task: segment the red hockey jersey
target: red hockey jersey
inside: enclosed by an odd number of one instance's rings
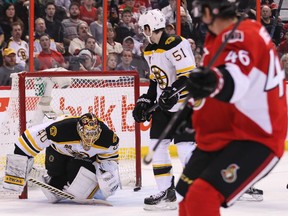
[[[276,51],[269,35],[265,29],[258,23],[249,19],[242,22],[230,39],[224,50],[220,55],[214,65],[215,66],[225,65],[234,80],[234,91],[232,97],[229,102],[223,102],[211,97],[197,101],[194,106],[193,123],[196,133],[196,140],[199,148],[206,151],[213,151],[221,149],[233,140],[250,140],[262,143],[272,150],[279,157],[283,154],[287,128],[287,116],[285,78],[284,72],[281,67]],[[207,35],[205,43],[203,61],[204,66],[208,64],[233,27],[231,26],[217,36],[210,34]]]

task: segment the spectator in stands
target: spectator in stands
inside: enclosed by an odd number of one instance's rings
[[[35,25],[34,42],[34,57],[37,57],[38,55],[42,50],[42,48],[40,44],[40,40],[39,40],[41,35],[45,34],[46,28],[45,22],[43,18],[37,18],[35,21]],[[50,49],[55,50],[57,50],[56,45],[56,44],[53,38],[50,37]]]
[[[133,57],[136,56],[141,56],[142,54],[140,48],[143,44],[135,40],[134,39],[133,37],[129,36],[125,38],[124,39],[122,45],[124,50],[128,50],[127,49],[132,51],[133,55]]]
[[[5,4],[3,7],[3,13],[1,16],[0,21],[1,19],[0,24],[2,28],[3,29],[5,42],[7,43],[8,41],[11,37],[11,33],[12,29],[11,24],[14,22],[20,22],[23,27],[24,25],[22,21],[16,14],[15,10],[15,6],[11,3],[9,4]]]
[[[194,55],[196,51],[196,46],[197,48],[195,41],[191,38],[187,38],[188,41],[190,45],[193,52]]]
[[[69,53],[72,55],[78,55],[79,51],[84,48],[85,48],[85,40],[91,35],[89,32],[89,28],[86,22],[84,23],[80,23],[77,27],[77,31],[78,37],[74,38],[71,42],[69,46]],[[102,48],[97,44],[95,48],[94,52],[101,56],[102,56]]]
[[[50,37],[48,34],[44,34],[39,37],[41,48],[42,46],[42,51],[39,53],[38,58],[40,66],[40,70],[43,70],[51,68],[55,68],[59,67],[68,68],[68,65],[65,63],[63,55],[60,52],[53,50],[50,49]]]
[[[107,65],[106,70],[109,71],[116,70],[116,69],[118,62],[118,54],[114,53],[110,53],[109,55],[108,53],[107,60]],[[103,70],[102,65],[99,65],[96,69],[97,71],[101,71]]]
[[[69,13],[69,9],[72,1],[70,0],[55,0],[55,5],[60,8],[64,10],[66,13],[68,18]]]
[[[284,54],[281,58],[281,62],[285,72],[285,78],[287,82],[288,80],[288,53]]]
[[[283,25],[282,24],[279,20],[274,20],[276,19],[272,17],[271,9],[269,6],[265,5],[263,5],[261,11],[261,21],[262,25],[266,28],[272,38],[273,41],[276,45],[277,47],[280,42],[281,33]],[[272,36],[272,31],[274,28],[274,33]]]
[[[141,3],[143,2],[137,1],[137,2],[134,0],[124,0],[124,3],[120,5],[119,5],[118,9],[119,8],[120,13],[124,13],[122,12],[126,10],[132,11],[131,12],[133,18],[133,22],[139,21],[138,20],[139,15],[139,8],[140,6],[144,6],[145,8],[145,4]]]
[[[167,24],[168,23],[176,23],[176,0],[169,0],[169,5],[161,9],[162,12],[165,16]],[[186,9],[185,10],[187,15],[187,22],[191,24],[192,26],[192,19],[190,15],[183,2],[181,2],[181,6]]]
[[[126,71],[130,71],[135,70],[137,71],[137,68],[136,67],[131,65],[133,58],[133,54],[131,50],[123,50],[122,54],[121,55],[121,62],[117,65],[116,70]]]
[[[181,6],[180,9],[181,28],[181,36],[185,38],[189,38],[192,37],[192,23],[188,22],[188,11],[184,9],[185,8]]]
[[[12,73],[20,72],[24,70],[24,68],[16,64],[16,55],[15,51],[11,48],[5,48],[2,53],[3,59],[3,64],[0,68],[0,86],[11,86],[12,78],[11,80],[10,76]]]
[[[88,25],[89,26],[92,22],[97,20],[97,9],[93,6],[94,0],[82,0],[82,5],[80,7],[80,16],[79,18],[87,23]]]
[[[111,24],[108,24],[107,33],[107,52],[110,53],[114,53],[121,54],[123,50],[122,44],[118,42],[115,41],[116,36],[116,32],[114,28],[113,28]]]
[[[124,10],[122,14],[122,17],[120,22],[118,26],[115,28],[116,32],[116,36],[115,41],[119,42],[121,43],[125,37],[129,36],[133,37],[135,34],[133,21],[132,23],[132,14],[130,10]]]
[[[135,35],[133,37],[134,40],[143,44],[143,43],[146,39],[146,38],[142,32],[140,27],[138,23],[135,23],[134,28]]]
[[[195,62],[196,67],[200,67],[201,65],[202,59],[202,55],[200,53],[196,53],[194,54]]]
[[[172,35],[176,34],[175,28],[173,24],[171,23],[167,23],[165,28],[165,32],[169,35]]]
[[[95,59],[95,63],[94,67],[96,67],[100,65],[101,63],[101,59],[100,55],[99,55],[94,51],[97,50],[101,51],[101,48],[97,43],[94,37],[92,36],[88,36],[85,41],[85,48],[89,49],[93,53],[94,57],[93,58]]]
[[[27,62],[29,58],[29,47],[26,41],[22,40],[21,38],[23,31],[23,23],[18,22],[14,22],[13,24],[12,22],[12,28],[11,35],[12,35],[7,44],[7,47],[10,48],[14,49],[14,50],[16,53],[16,63],[20,65],[21,67],[25,68]]]
[[[95,57],[94,52],[88,49],[83,49],[79,52],[78,56],[80,59],[84,59],[82,60],[79,66],[79,71],[94,71],[98,69],[95,67],[96,61]]]
[[[58,51],[64,54],[65,50],[63,42],[63,29],[60,21],[56,19],[55,20],[56,6],[53,2],[48,2],[45,6],[45,17],[44,17],[46,28],[46,33],[50,35],[49,36],[55,40],[57,51]]]
[[[27,41],[29,32],[28,30],[29,28],[29,0],[17,0],[15,4],[14,3],[15,8],[16,16],[20,18],[24,25],[23,28],[23,34],[22,39]],[[38,18],[41,13],[43,14],[41,10],[41,6],[39,2],[39,0],[34,0],[34,7],[35,15],[35,19]]]
[[[64,19],[62,22],[62,24],[64,36],[63,43],[64,41],[64,46],[69,47],[70,43],[73,39],[78,37],[77,30],[77,26],[81,23],[85,23],[85,22],[79,19],[80,12],[79,8],[79,4],[76,2],[72,2],[69,8],[70,17],[68,19]]]
[[[120,21],[119,15],[119,11],[117,5],[113,3],[113,4],[111,3],[110,5],[108,19],[112,26],[114,29],[117,26]]]
[[[288,53],[288,30],[286,30],[286,31],[283,37],[284,37],[284,39],[279,45],[277,48],[278,53],[280,57],[286,53]]]
[[[97,10],[97,15],[98,19],[90,24],[90,31],[91,33],[97,41],[98,43],[102,45],[103,41],[103,11],[102,7],[99,7]]]

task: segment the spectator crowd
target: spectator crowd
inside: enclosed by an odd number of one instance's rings
[[[24,70],[28,70],[28,58],[34,58],[35,71],[59,67],[63,67],[69,70],[85,70],[102,71],[102,61],[103,55],[107,55],[107,70],[134,70],[138,71],[142,79],[147,80],[149,76],[149,68],[143,57],[143,51],[148,42],[143,35],[137,23],[140,15],[150,9],[159,8],[164,14],[167,21],[165,31],[169,34],[176,34],[176,0],[108,0],[107,45],[107,53],[102,53],[103,39],[103,16],[102,0],[35,0],[34,49],[33,56],[29,56],[29,14],[29,0],[0,0],[0,47],[2,51],[0,57],[0,77],[6,77],[5,81],[0,78],[0,85],[11,85],[7,78],[7,74]],[[193,17],[191,12],[193,0],[182,0],[180,10],[181,36],[188,39],[194,54],[197,66],[201,65],[206,28],[199,20]],[[284,23],[276,13],[278,6],[273,0],[261,0],[261,22],[266,28],[271,36],[280,57],[288,53],[288,23]],[[251,19],[256,19],[255,13],[255,0],[248,15]]]

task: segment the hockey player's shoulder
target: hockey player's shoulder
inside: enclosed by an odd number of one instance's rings
[[[168,37],[164,39],[162,43],[160,43],[158,48],[165,50],[169,50],[173,48],[179,44],[183,41],[183,38],[177,35],[172,35],[168,36]]]
[[[53,123],[46,127],[47,138],[54,141],[65,141],[66,138],[71,139],[72,137],[75,139],[77,139],[79,137],[76,128],[79,117],[70,117],[62,120],[57,121]]]
[[[103,147],[108,148],[111,146],[116,146],[118,144],[119,140],[119,139],[116,133],[113,132],[105,123],[100,120],[99,122],[100,124],[101,130],[102,128],[101,134],[99,140],[97,140],[95,144]]]

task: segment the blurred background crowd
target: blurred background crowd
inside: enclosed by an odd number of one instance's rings
[[[176,0],[108,0],[107,46],[107,53],[103,54],[102,50],[103,44],[103,0],[35,0],[34,50],[33,56],[29,56],[29,0],[0,0],[0,47],[2,51],[0,55],[0,86],[11,85],[10,73],[28,70],[28,58],[34,58],[35,71],[58,67],[62,67],[69,70],[82,71],[102,71],[102,61],[103,55],[107,55],[107,70],[135,70],[139,72],[142,81],[147,81],[149,77],[149,68],[143,57],[143,50],[148,43],[137,24],[140,14],[148,10],[158,8],[166,15],[166,33],[175,34],[177,29],[176,20]],[[270,34],[286,71],[288,74],[288,24],[277,15],[278,1],[270,0],[261,0],[261,22],[266,28]],[[181,36],[188,39],[194,54],[197,66],[199,66],[203,53],[203,47],[206,31],[205,26],[191,14],[193,0],[181,0],[180,14]],[[251,9],[246,15],[256,20],[256,5],[255,0],[251,1]]]

